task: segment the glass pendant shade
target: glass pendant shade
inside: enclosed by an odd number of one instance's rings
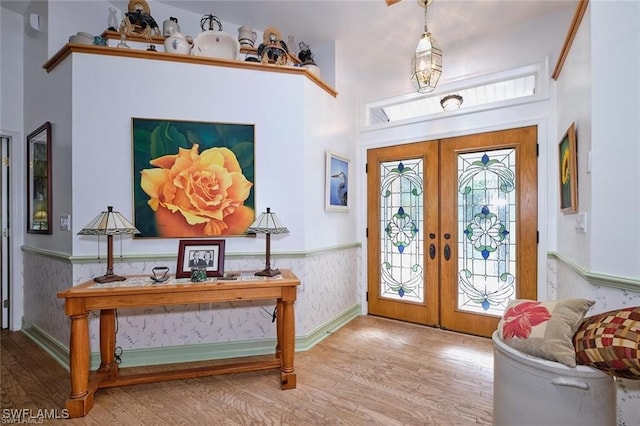
[[[416,81],[418,93],[427,93],[434,90],[439,80],[442,73],[442,51],[436,41],[429,32],[424,32],[417,46],[414,57],[412,61],[411,68],[412,80]]]

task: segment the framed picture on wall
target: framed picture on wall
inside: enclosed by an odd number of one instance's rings
[[[560,206],[562,213],[567,214],[575,213],[578,211],[577,182],[577,148],[575,123],[572,123],[562,138],[559,144],[559,173],[560,195]]]
[[[350,160],[332,151],[327,151],[326,156],[326,172],[325,195],[325,210],[332,211],[344,212],[348,211],[350,206],[348,193],[350,184]]]
[[[27,168],[28,172],[27,187],[27,232],[38,234],[52,234],[52,182],[51,178],[52,166],[52,149],[51,122],[46,122],[27,136]]]
[[[246,236],[245,231],[255,219],[255,183],[254,124],[223,123],[141,118],[132,118],[134,224],[140,232],[135,238],[210,238],[234,236]]]

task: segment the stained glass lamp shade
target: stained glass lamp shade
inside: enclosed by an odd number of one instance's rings
[[[264,270],[255,273],[255,275],[272,277],[280,274],[279,269],[272,269],[270,263],[270,234],[282,234],[289,233],[289,230],[283,225],[275,214],[271,212],[269,207],[262,213],[260,215],[251,226],[247,229],[246,233],[266,234],[266,266]]]
[[[116,281],[122,281],[127,278],[113,274],[113,235],[132,234],[137,234],[141,232],[118,212],[113,210],[113,206],[108,206],[107,210],[100,213],[87,225],[77,235],[107,235],[107,271],[105,275],[93,278],[95,282],[102,283],[106,283]]]

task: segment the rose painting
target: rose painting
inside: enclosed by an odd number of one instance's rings
[[[181,238],[243,235],[255,218],[254,199],[254,125],[178,121],[132,118],[134,161],[134,224],[141,233],[136,237]]]

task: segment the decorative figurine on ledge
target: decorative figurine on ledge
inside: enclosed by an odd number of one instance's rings
[[[314,56],[310,49],[309,45],[303,41],[299,43],[300,50],[298,54],[298,58],[301,62],[301,66],[319,77],[320,69],[316,64],[314,60]]]
[[[151,36],[160,36],[160,30],[157,23],[150,14],[150,8],[145,0],[131,0],[128,4],[128,10],[120,26],[119,31],[127,35],[134,33],[144,36],[147,42],[151,43]]]
[[[257,52],[262,63],[266,63],[278,65],[286,65],[288,61],[288,49],[286,44],[282,39],[280,31],[274,27],[269,27],[264,30],[263,37],[263,42],[258,47]]]

